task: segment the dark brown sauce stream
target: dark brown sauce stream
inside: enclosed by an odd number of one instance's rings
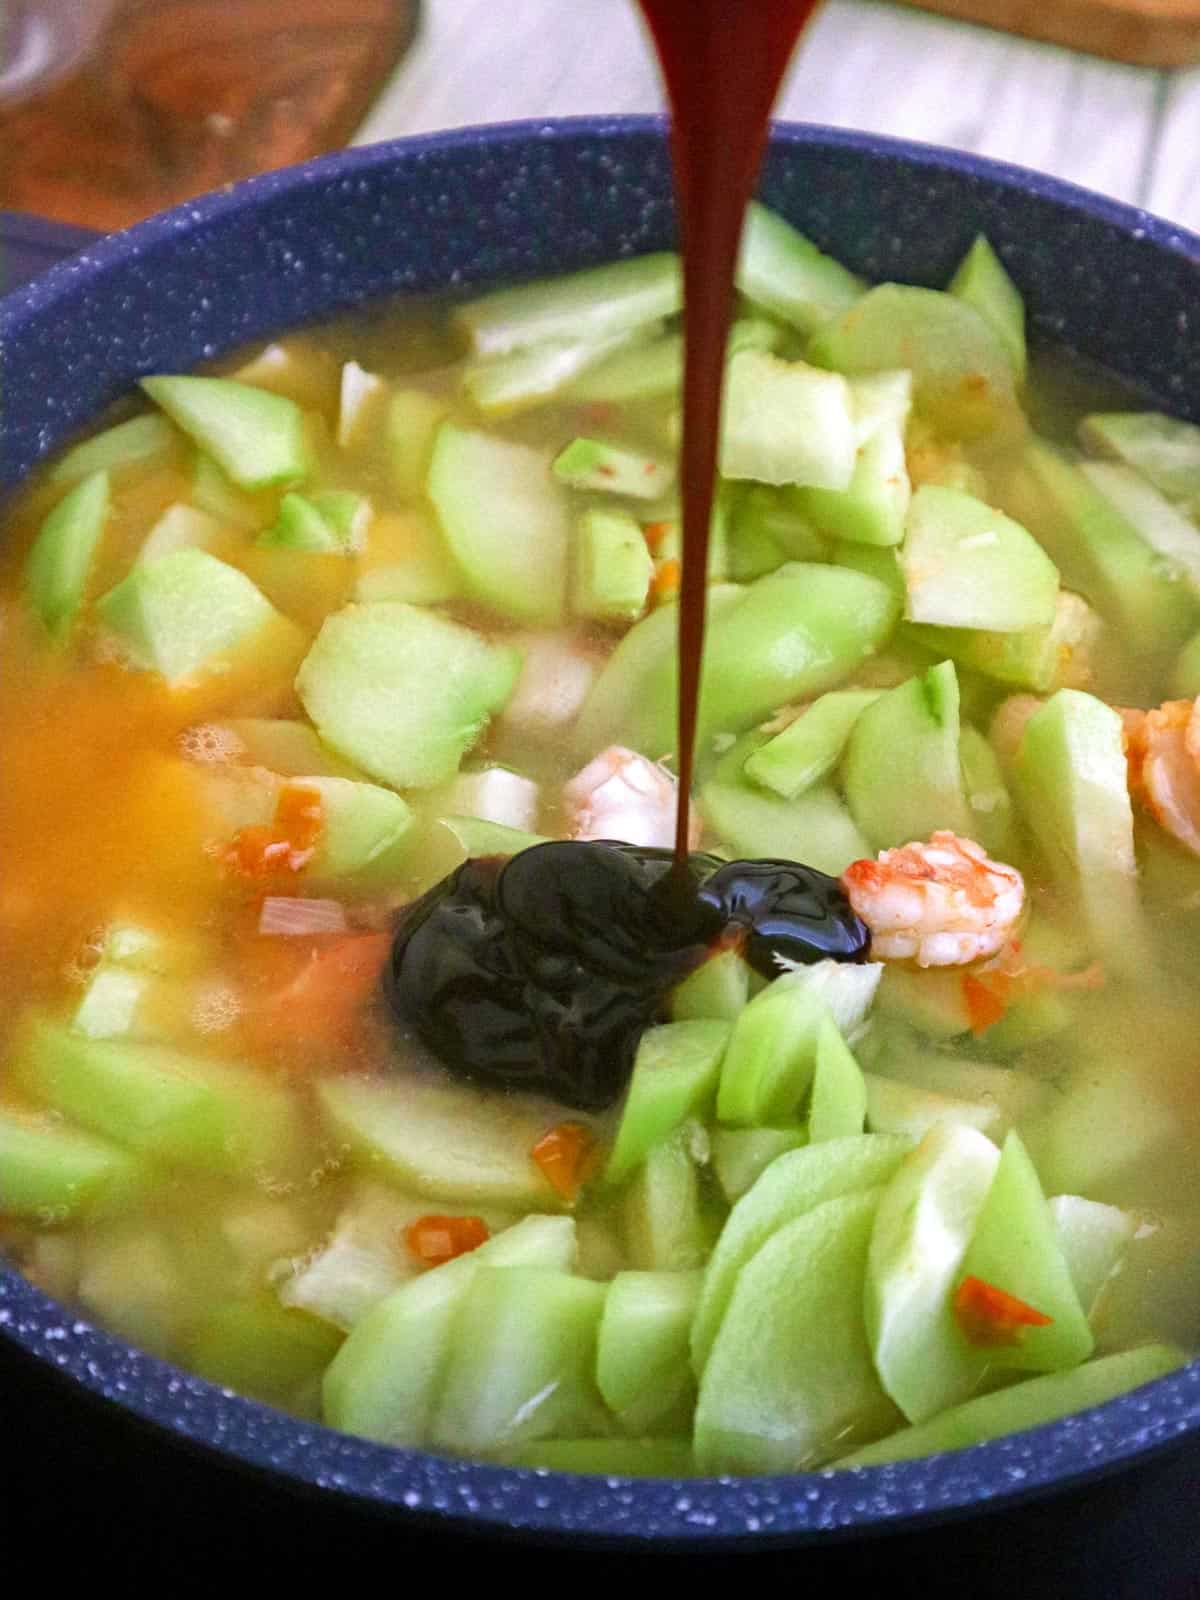
[[[745,208],[753,192],[765,144],[771,108],[799,34],[817,0],[639,0],[659,53],[672,114],[672,151],[684,271],[686,344],[681,472],[683,491],[683,556],[678,635],[678,804],[674,850],[677,875],[686,873],[690,803],[706,616],[708,548],[718,456],[719,424],[725,350],[733,297],[733,280]]]
[[[659,50],[673,113],[672,143],[684,268],[686,350],[682,446],[683,564],[678,636],[678,797],[674,851],[639,849],[615,842],[561,841],[543,844],[509,858],[471,859],[400,915],[383,986],[389,1007],[457,1076],[494,1086],[536,1090],[582,1110],[607,1108],[623,1094],[643,1029],[661,1017],[668,993],[716,950],[734,948],[767,980],[799,962],[865,960],[869,936],[836,880],[798,863],[771,860],[724,862],[687,852],[706,609],[709,534],[717,469],[720,408],[736,261],[745,209],[755,184],[773,103],[795,41],[817,0],[640,0]]]

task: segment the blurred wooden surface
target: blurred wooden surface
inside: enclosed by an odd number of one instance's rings
[[[801,46],[779,102],[778,116],[885,133],[964,149],[1039,169],[1139,205],[1200,231],[1200,69],[1167,72],[1117,63],[878,0],[825,0]],[[360,142],[460,125],[517,118],[661,110],[658,78],[632,0],[425,0],[420,36],[354,138]],[[1048,13],[1063,0],[1039,0]]]
[[[924,9],[1136,65],[1155,67],[1175,67],[1200,63],[1200,0],[907,0]]]
[[[31,100],[0,112],[0,206],[104,229],[118,228],[161,208],[248,175],[279,167],[347,144],[416,30],[418,0],[119,0],[111,22],[83,68]]]
[[[526,117],[660,110],[662,97],[654,64],[632,0],[424,0],[420,30],[406,53],[418,0],[121,0],[123,23],[110,37],[104,56],[37,106],[0,118],[0,205],[108,228],[187,194],[327,148],[449,127]],[[779,116],[887,133],[977,152],[1053,173],[1200,229],[1200,69],[1166,71],[1122,64],[879,0],[826,0],[801,46],[777,108]],[[1200,5],[1197,0],[930,0],[930,4],[1010,5],[1056,17],[1074,5],[1139,4],[1151,11]]]

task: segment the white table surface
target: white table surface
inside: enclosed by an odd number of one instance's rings
[[[1166,72],[1124,66],[933,16],[882,0],[826,0],[800,48],[776,110],[783,117],[882,132],[983,153],[1054,174],[1141,206],[1200,231],[1200,69]],[[659,110],[663,102],[657,72],[632,0],[425,0],[422,34],[358,132],[357,142],[484,122],[541,116]]]

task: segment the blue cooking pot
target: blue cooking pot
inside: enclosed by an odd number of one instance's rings
[[[234,347],[388,294],[470,289],[661,248],[673,241],[668,155],[660,121],[616,118],[513,125],[427,137],[332,156],[187,204],[95,245],[0,302],[0,490],[13,487],[42,458],[148,372],[185,369]],[[285,1417],[138,1352],[38,1292],[17,1273],[0,1265],[0,1339],[14,1344],[60,1400],[63,1382],[172,1437],[293,1487],[405,1520],[544,1539],[673,1547],[822,1541],[924,1523],[1066,1488],[1200,1431],[1200,1362],[1083,1415],[962,1452],[880,1468],[744,1480],[635,1481],[535,1473],[393,1450]],[[1097,359],[1142,388],[1148,401],[1200,422],[1200,240],[1140,212],[1046,178],[967,156],[849,133],[780,125],[773,133],[761,193],[825,249],[865,275],[940,286],[979,230],[998,247],[1025,290],[1033,333]]]

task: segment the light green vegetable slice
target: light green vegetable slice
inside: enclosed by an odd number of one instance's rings
[[[626,446],[590,437],[576,437],[553,459],[552,470],[554,477],[569,488],[603,493],[650,501],[658,500],[672,489],[675,479],[674,468],[668,463]]]
[[[712,1135],[712,1166],[727,1201],[732,1207],[751,1188],[769,1165],[780,1155],[809,1144],[808,1127],[798,1125],[793,1127],[763,1127],[748,1129],[716,1128]]]
[[[632,622],[644,612],[655,564],[639,524],[628,512],[591,507],[578,518],[572,555],[570,597],[572,611],[578,616],[603,622]]]
[[[1200,594],[1200,527],[1182,513],[1153,485],[1132,467],[1110,462],[1082,462],[1079,470],[1120,513],[1143,540],[1161,557],[1169,572],[1175,572],[1194,594]]]
[[[808,1122],[810,1140],[814,1143],[863,1133],[868,1101],[867,1088],[861,1068],[836,1025],[827,1018],[819,1027]]]
[[[827,960],[786,972],[766,986],[737,1017],[724,1057],[717,1102],[719,1119],[726,1124],[753,1125],[787,1122],[795,1116],[812,1080],[819,1036],[826,1019],[845,1033],[855,1029],[867,1013],[880,980],[880,964],[850,964]]]
[[[960,758],[964,791],[971,820],[968,832],[995,860],[1008,861],[1013,859],[1017,844],[1014,826],[1013,808],[998,759],[991,745],[977,729],[965,725],[960,732]]]
[[[1119,1270],[1138,1227],[1138,1217],[1122,1209],[1075,1195],[1059,1195],[1048,1202],[1049,1214],[1083,1312],[1090,1319],[1094,1316],[1106,1285]]]
[[[141,379],[141,387],[201,449],[207,452],[239,487],[253,490],[306,477],[310,467],[303,412],[294,400],[232,379],[187,376],[160,376]]]
[[[701,1296],[691,1336],[692,1365],[697,1374],[702,1374],[742,1270],[775,1233],[831,1198],[867,1190],[890,1181],[912,1144],[906,1138],[883,1135],[860,1135],[854,1138],[834,1139],[778,1155],[733,1208],[706,1264]]]
[[[714,1099],[730,1030],[729,1023],[711,1019],[668,1023],[646,1030],[638,1044],[634,1066],[615,1141],[605,1168],[605,1181],[616,1185],[624,1181],[655,1145],[664,1141],[691,1116],[705,1117]]]
[[[565,392],[570,399],[585,403],[620,404],[675,394],[681,385],[683,369],[683,336],[680,331],[655,336],[648,343],[640,341],[630,344],[623,340],[609,356],[583,371],[568,384]]]
[[[1052,1320],[1045,1326],[1026,1326],[1012,1342],[985,1345],[987,1357],[994,1367],[1042,1371],[1073,1367],[1091,1356],[1094,1343],[1034,1167],[1017,1132],[1009,1132],[1002,1149],[1001,1157],[961,1267],[961,1278],[975,1277],[1017,1298]]]
[[[450,778],[493,714],[503,706],[511,694],[520,669],[520,654],[511,647],[493,643],[466,626],[402,602],[377,602],[347,607],[327,617],[296,678],[296,691],[325,742],[366,773],[396,787],[431,787]]]
[[[423,1274],[379,1302],[358,1321],[326,1372],[323,1388],[325,1421],[344,1432],[398,1446],[415,1446],[427,1443],[431,1420],[445,1373],[455,1320],[479,1267],[540,1266],[569,1272],[574,1266],[576,1247],[575,1224],[572,1218],[530,1215],[470,1252]]]
[[[919,287],[888,283],[873,288],[838,318],[819,329],[809,346],[808,360],[851,376],[883,371],[909,370],[913,373],[915,409],[951,439],[1019,430],[1021,421],[1014,394],[1014,373],[1007,348],[986,319],[974,308],[955,296]]]
[[[588,373],[616,353],[641,346],[662,331],[658,324],[623,330],[599,338],[546,342],[469,365],[463,373],[462,387],[476,408],[487,418],[509,417],[547,402],[565,391],[579,375]]]
[[[692,1152],[694,1126],[685,1126],[649,1151],[626,1188],[623,1206],[624,1239],[628,1258],[634,1267],[649,1270],[682,1271],[698,1267],[706,1259],[712,1243],[712,1228],[703,1210],[697,1168]]]
[[[1170,690],[1173,695],[1180,698],[1193,698],[1200,693],[1200,633],[1180,651],[1171,672]]]
[[[202,550],[188,547],[137,567],[97,601],[98,616],[119,639],[134,666],[161,674],[168,684],[178,685],[200,673],[216,674],[229,671],[238,657],[267,655],[266,640],[270,637],[273,651],[298,660],[305,639],[300,629],[283,617],[244,573]]]
[[[448,414],[449,407],[444,399],[419,389],[398,389],[390,399],[385,432],[392,487],[402,500],[413,501],[424,495],[435,441],[440,427]]]
[[[862,712],[881,696],[878,690],[829,691],[803,710],[791,724],[748,755],[743,770],[749,779],[789,800],[827,776],[837,765],[854,726]]]
[[[1186,1357],[1171,1345],[1149,1344],[1094,1360],[1072,1370],[1044,1375],[967,1401],[922,1424],[900,1430],[837,1461],[837,1467],[864,1467],[956,1450],[1082,1412],[1163,1376],[1184,1364]]]
[[[545,836],[530,833],[476,817],[456,816],[438,817],[438,822],[454,836],[468,856],[499,855],[511,856],[524,849],[548,842]]]
[[[831,875],[839,875],[850,863],[871,853],[870,847],[831,782],[819,784],[786,801],[742,781],[741,770],[747,755],[765,744],[767,735],[750,734],[733,746],[700,791],[700,807],[710,828],[738,857],[801,860]]]
[[[977,310],[1003,344],[1009,356],[1018,382],[1024,382],[1027,364],[1024,303],[1021,295],[986,236],[979,234],[953,276],[948,288],[949,292]]]
[[[606,1297],[605,1287],[556,1268],[541,1266],[498,1266],[480,1263],[454,1316],[444,1379],[430,1425],[430,1442],[468,1457],[546,1437],[590,1437],[603,1426],[605,1415],[595,1382],[597,1332]]]
[[[862,1313],[862,1285],[880,1190],[876,1188],[831,1199],[781,1228],[743,1268],[704,1369],[696,1411],[695,1442],[697,1465],[702,1472],[793,1472],[820,1465],[838,1453],[845,1438],[872,1439],[894,1427],[897,1412],[881,1388],[873,1368]]]
[[[597,1381],[601,1395],[626,1432],[650,1435],[685,1402],[692,1388],[688,1351],[689,1332],[700,1292],[701,1272],[619,1272],[608,1287],[597,1343]]]
[[[317,1100],[329,1126],[369,1168],[419,1195],[515,1208],[537,1206],[547,1211],[558,1209],[557,1198],[531,1156],[533,1146],[553,1123],[552,1110],[537,1103],[490,1095],[466,1087],[430,1079],[346,1076],[325,1079],[317,1085]]]
[[[953,663],[943,662],[883,695],[861,713],[850,733],[842,772],[845,795],[853,816],[876,850],[924,839],[939,828],[970,836],[971,818],[964,789],[960,753],[959,689]]]
[[[493,292],[456,309],[452,320],[469,338],[476,355],[498,356],[554,340],[598,339],[674,315],[682,306],[682,285],[679,258],[673,253],[659,252]]]
[[[954,1317],[951,1297],[961,1277],[962,1262],[1000,1159],[998,1149],[978,1131],[959,1125],[938,1124],[931,1129],[885,1187],[872,1235],[866,1280],[865,1313],[876,1368],[884,1387],[910,1421],[921,1422],[970,1395],[981,1375],[985,1360],[964,1339]]]
[[[1098,698],[1066,688],[1044,704],[1026,723],[1014,766],[1015,790],[1026,823],[1037,840],[1057,881],[1079,904],[1094,942],[1117,964],[1132,967],[1142,960],[1145,940],[1133,842],[1133,825],[1120,716]]]
[[[891,633],[899,608],[893,595],[877,580],[841,567],[790,562],[747,587],[715,585],[709,595],[709,620],[699,737],[702,744],[717,733],[740,731],[784,705],[831,688],[858,670]],[[677,609],[670,604],[635,625],[606,663],[581,714],[577,734],[579,752],[589,756],[616,739],[656,759],[675,748],[676,644]]]
[[[1031,690],[1039,694],[1049,694],[1062,687],[1080,687],[1091,678],[1099,652],[1103,625],[1100,618],[1080,595],[1061,589],[1056,599],[1054,620],[1050,626],[1006,633],[949,627],[911,627],[913,637],[940,657],[949,656],[960,666],[982,674],[997,682]]]
[[[747,208],[736,275],[737,288],[747,297],[807,334],[856,303],[865,288],[862,281],[831,257],[824,254],[781,216],[754,200]]]
[[[921,1085],[916,1082],[895,1079],[869,1072],[864,1074],[866,1103],[865,1122],[869,1132],[904,1136],[915,1142],[920,1141],[933,1127],[944,1126],[966,1127],[993,1136],[997,1134],[1002,1120],[998,1106],[981,1101],[966,1099]]]
[[[24,573],[29,600],[51,636],[60,639],[66,635],[82,607],[91,570],[110,507],[110,481],[105,471],[97,471],[86,477],[65,495],[43,522],[28,556]]]
[[[888,547],[901,543],[911,495],[905,448],[905,427],[911,407],[912,375],[906,371],[863,376],[852,384],[858,450],[851,480],[844,491],[805,487],[795,490],[797,503],[823,534],[869,545]]]
[[[675,1022],[712,1018],[732,1023],[746,1004],[750,993],[751,970],[737,950],[725,949],[711,956],[675,990],[671,998],[671,1016]]]
[[[183,502],[177,502],[169,506],[156,521],[140,547],[136,560],[138,564],[153,562],[180,549],[197,548],[214,553],[214,548],[220,545],[225,530],[220,520],[209,513]]]
[[[854,474],[857,446],[855,417],[851,389],[842,376],[782,359],[766,351],[744,350],[734,355],[728,365],[723,403],[720,469],[725,478],[754,480],[766,484],[804,484],[828,490],[846,491]]]
[[[299,1310],[287,1309],[262,1293],[242,1299],[229,1299],[207,1307],[186,1340],[187,1365],[210,1382],[264,1402],[306,1414],[311,1410],[305,1403],[341,1343],[337,1330]]]
[[[908,512],[900,558],[907,589],[905,616],[912,622],[1004,632],[1012,632],[1053,624],[1058,586],[1058,572],[1039,544],[1025,529],[999,511],[958,490],[926,484],[916,491]]]
[[[654,337],[648,344],[639,340],[622,347],[574,380],[567,387],[566,396],[575,401],[614,404],[657,398],[678,393],[683,377],[684,342],[681,331]],[[746,317],[736,320],[730,328],[727,349],[729,355],[746,348],[775,349],[784,336],[778,325],[761,318]]]
[[[11,1065],[14,1078],[30,1097],[74,1120],[92,1132],[141,1154],[219,1173],[292,1179],[301,1144],[299,1113],[292,1093],[257,1068],[168,1047],[119,1039],[93,1039],[45,1020],[30,1026]]]
[[[182,441],[178,432],[167,418],[156,413],[148,413],[129,419],[75,445],[59,458],[49,473],[50,483],[71,483],[97,472],[119,473],[128,468],[156,465],[167,462],[178,452]]]
[[[1079,430],[1081,442],[1092,453],[1122,461],[1134,469],[1171,500],[1193,501],[1200,493],[1200,428],[1196,424],[1154,412],[1094,413],[1084,418]]]
[[[108,1214],[130,1204],[144,1187],[149,1175],[143,1163],[119,1145],[63,1123],[59,1118],[0,1106],[0,1214],[46,1225],[60,1225],[78,1215]]]
[[[566,597],[569,515],[566,500],[549,471],[546,454],[523,444],[444,422],[437,432],[426,484],[451,553],[463,573],[468,594],[493,610],[524,622],[552,625],[562,620]]]
[[[1043,440],[1032,440],[1023,454],[1026,481],[1015,483],[1016,514],[1041,543],[1058,568],[1064,585],[1082,594],[1098,611],[1139,641],[1154,641],[1165,653],[1178,646],[1196,626],[1196,601],[1186,585],[1176,582],[1166,564],[1115,505],[1103,495],[1077,465]]]

